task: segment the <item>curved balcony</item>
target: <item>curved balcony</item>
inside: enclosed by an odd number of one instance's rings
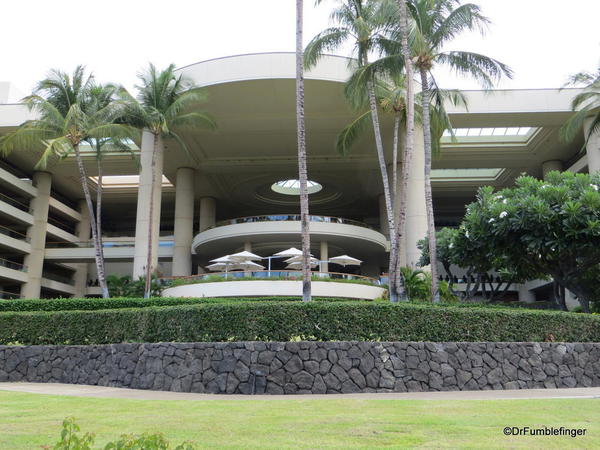
[[[301,228],[300,215],[294,214],[275,214],[267,215],[251,216],[220,221],[210,228],[196,235],[192,245],[194,252],[205,254],[223,254],[240,246],[249,241],[254,245],[281,243],[295,243],[301,241]],[[385,236],[368,225],[359,221],[336,217],[312,215],[310,219],[310,229],[311,239],[317,241],[326,241],[330,244],[358,254],[369,254],[387,252],[388,242]]]

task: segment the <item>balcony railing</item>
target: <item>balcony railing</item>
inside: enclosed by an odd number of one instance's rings
[[[291,270],[261,270],[259,271],[242,271],[220,272],[207,273],[188,276],[162,277],[161,280],[168,283],[177,280],[183,280],[192,283],[200,281],[210,281],[216,278],[222,278],[234,281],[237,279],[242,279],[249,278],[270,280],[302,280],[302,272]],[[311,276],[313,281],[318,281],[322,278],[324,281],[347,280],[362,282],[367,284],[380,285],[380,280],[362,275],[333,272],[322,272],[312,271]]]
[[[229,225],[249,223],[264,222],[293,221],[301,221],[301,216],[298,214],[275,214],[269,215],[250,216],[219,221],[211,228]],[[350,219],[336,217],[311,215],[309,218],[310,222],[345,224],[371,229],[372,227],[362,222]]]
[[[0,201],[2,201],[16,208],[28,213],[31,213],[32,211],[29,205],[18,201],[13,198],[6,195],[0,193]]]
[[[0,302],[1,300],[20,299],[21,297],[22,296],[18,293],[4,291],[0,290]]]
[[[62,275],[51,273],[45,273],[47,272],[43,273],[42,278],[43,278],[54,281],[69,285],[75,285],[74,280],[70,277]]]
[[[0,234],[3,234],[12,238],[24,241],[28,243],[30,242],[30,238],[23,234],[15,231],[3,226],[0,226]]]
[[[27,272],[27,266],[24,265],[16,262],[7,260],[2,258],[0,258],[0,266],[8,268],[14,270],[25,272]]]

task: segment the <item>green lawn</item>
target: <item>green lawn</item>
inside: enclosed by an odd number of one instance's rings
[[[291,399],[287,400],[239,400],[172,401],[126,400],[67,397],[17,393],[0,391],[0,449],[38,448],[44,444],[54,444],[58,438],[62,419],[70,415],[75,416],[83,431],[95,431],[98,447],[124,432],[162,431],[174,443],[190,439],[202,447],[261,448],[374,447],[409,447],[566,448],[600,448],[600,400],[584,399],[468,401],[334,400]],[[550,426],[588,429],[585,437],[505,437],[502,431],[505,426]]]

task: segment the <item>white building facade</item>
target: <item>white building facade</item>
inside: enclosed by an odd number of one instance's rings
[[[188,276],[201,272],[211,259],[245,249],[264,256],[300,244],[299,202],[294,180],[297,176],[294,53],[271,53],[236,56],[206,61],[179,70],[208,91],[208,101],[197,107],[212,113],[218,124],[217,131],[181,130],[190,153],[183,151],[176,142],[167,141],[156,166],[154,253],[161,276]],[[468,109],[448,107],[456,138],[443,137],[441,154],[433,160],[433,190],[436,227],[459,225],[467,204],[473,201],[479,186],[507,187],[523,172],[541,178],[551,170],[600,171],[600,137],[593,136],[582,154],[583,134],[569,144],[559,140],[559,128],[572,114],[570,102],[578,90],[534,90],[467,91]],[[74,159],[53,162],[43,171],[33,169],[40,153],[24,150],[0,158],[0,296],[24,298],[97,295],[94,253],[90,240],[89,221]],[[341,254],[349,254],[364,261],[359,273],[376,278],[386,272],[389,246],[381,179],[370,131],[359,140],[348,156],[337,154],[334,145],[337,134],[357,115],[346,103],[342,91],[349,74],[348,59],[330,56],[306,74],[307,145],[309,164],[312,253],[322,260]],[[150,147],[142,136],[133,153],[111,153],[104,158],[103,231],[107,274],[141,276],[146,265],[148,234],[148,205],[151,187]],[[416,243],[426,235],[422,137],[417,131],[416,151],[408,184],[407,240],[402,256],[406,265],[416,265],[420,255]],[[0,98],[0,135],[9,132],[31,116],[23,105],[6,103],[6,94]],[[542,282],[513,288],[521,300],[543,299],[549,289]],[[384,143],[391,173],[392,118],[382,113]],[[96,185],[97,166],[94,155],[83,150],[92,193]],[[322,271],[334,270],[324,265]]]

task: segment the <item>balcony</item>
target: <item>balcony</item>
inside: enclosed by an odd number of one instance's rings
[[[92,240],[68,243],[62,242],[47,242],[45,256],[45,260],[50,261],[57,261],[73,263],[86,262],[95,262],[95,252]],[[103,242],[104,257],[106,261],[122,262],[132,261],[134,256],[135,242],[129,237],[125,239],[113,238],[114,239],[106,238]],[[158,255],[159,260],[170,260],[173,256],[173,242],[171,237],[167,239],[163,239],[159,242]]]
[[[11,281],[16,281],[22,283],[27,282],[27,267],[22,264],[12,261],[0,258],[0,280],[4,279]]]
[[[27,236],[23,234],[6,227],[0,225],[0,247],[18,251],[20,253],[26,254],[30,252],[31,248],[30,244],[30,240]]]
[[[253,246],[265,246],[276,243],[299,243],[301,239],[301,224],[299,215],[291,214],[279,214],[275,215],[261,215],[230,219],[217,222],[216,225],[196,235],[193,241],[192,247],[195,252],[205,255],[221,255],[243,246],[245,242],[251,242]],[[388,242],[385,236],[364,223],[355,220],[336,217],[312,215],[310,219],[310,234],[314,242],[327,241],[331,247],[343,249],[350,254],[357,255],[368,255],[385,253],[388,248]]]

